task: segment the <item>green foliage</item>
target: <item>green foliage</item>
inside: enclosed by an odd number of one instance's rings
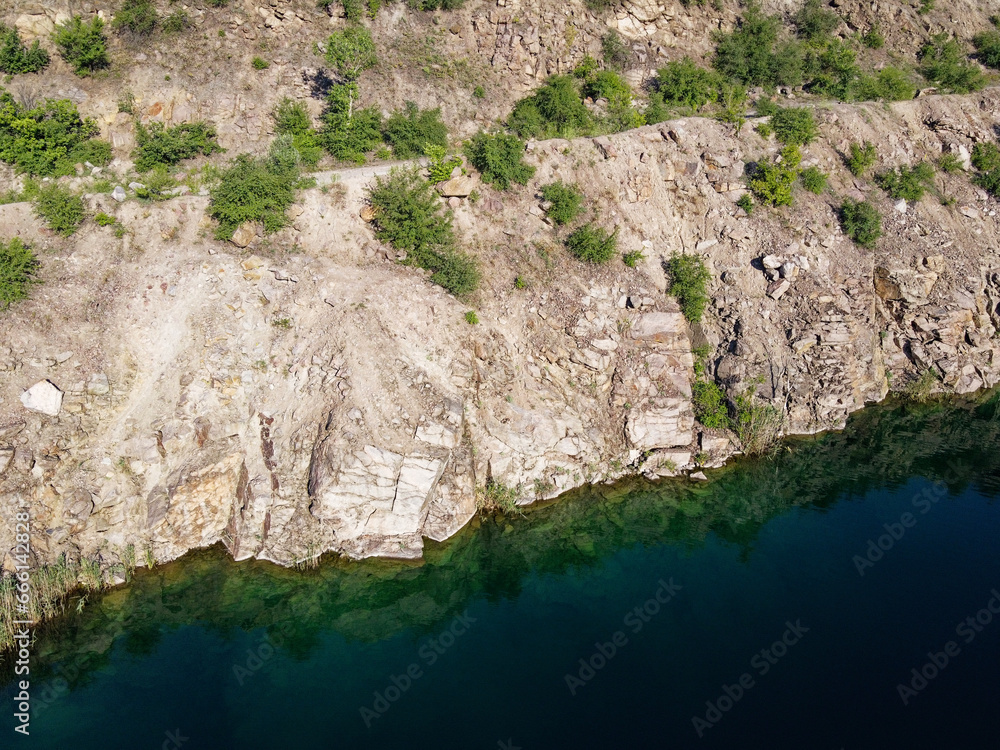
[[[945,153],[937,161],[938,168],[943,172],[950,174],[960,173],[963,169],[962,161],[958,157],[951,153]]]
[[[480,132],[465,145],[465,152],[470,164],[480,172],[484,181],[492,184],[500,190],[507,190],[512,183],[526,184],[535,172],[535,168],[523,162],[525,143],[515,136],[501,133],[491,134]]]
[[[989,68],[1000,69],[1000,32],[996,29],[992,29],[976,34],[971,40],[977,51],[977,59]],[[0,56],[0,69],[3,69],[2,60]]]
[[[868,202],[859,202],[848,199],[842,205],[840,209],[840,219],[843,230],[856,244],[872,250],[882,233],[881,216],[876,208]]]
[[[268,69],[270,65],[269,62],[258,56],[254,56],[251,62],[252,67],[256,70],[263,70]]]
[[[579,259],[593,263],[604,263],[610,260],[617,252],[618,227],[610,234],[601,228],[589,223],[580,227],[568,236],[565,244],[572,254]]]
[[[625,70],[631,61],[631,52],[619,34],[616,31],[612,30],[602,36],[601,44],[602,52],[602,56],[606,66],[614,70],[621,71]]]
[[[873,24],[861,37],[862,42],[867,48],[876,50],[884,47],[885,39],[878,24]]]
[[[736,205],[745,211],[749,215],[753,212],[754,206],[754,202],[751,194],[745,193],[736,201]]]
[[[958,42],[944,33],[935,35],[923,45],[918,54],[920,73],[929,81],[954,93],[968,93],[982,89],[986,84],[986,78],[976,65],[967,62],[965,54]]]
[[[28,246],[23,244],[21,239],[16,237],[5,243],[0,239],[0,310],[6,310],[12,303],[26,298],[31,284],[39,282],[36,275],[39,264],[35,255]]]
[[[792,187],[798,175],[797,167],[802,158],[796,146],[790,145],[783,148],[778,159],[772,160],[762,160],[752,165],[749,174],[749,187],[760,202],[766,205],[777,206],[792,205]]]
[[[479,99],[484,99],[486,96],[486,92],[485,88],[481,85],[477,85],[473,91],[473,97]]]
[[[78,14],[55,28],[53,39],[61,55],[74,69],[77,75],[86,76],[109,66],[110,62],[107,53],[107,40],[103,32],[104,21],[96,16],[86,23]]]
[[[716,429],[723,429],[729,427],[729,420],[726,396],[724,391],[716,382],[698,377],[692,383],[692,402],[695,418],[706,427]]]
[[[285,97],[275,108],[272,113],[277,134],[291,136],[293,147],[298,151],[301,163],[308,168],[314,168],[321,158],[323,153],[318,133],[312,126],[312,119],[305,104]]]
[[[112,25],[119,34],[131,35],[135,37],[148,37],[154,32],[159,20],[155,6],[151,0],[124,0],[121,8],[115,13]]]
[[[260,222],[266,231],[276,231],[287,224],[285,212],[295,199],[295,186],[298,180],[297,154],[288,136],[281,136],[273,142],[269,155],[264,158],[254,158],[245,154],[238,155],[222,173],[218,182],[212,189],[208,213],[219,222],[215,237],[229,240],[238,227],[245,222]]]
[[[516,505],[521,493],[521,486],[511,487],[490,477],[485,486],[476,488],[476,502],[477,510],[483,514],[515,515],[521,513]]]
[[[920,0],[920,4],[917,11],[921,15],[925,15],[935,8],[936,0]]]
[[[185,159],[192,158],[200,154],[208,155],[222,150],[217,142],[214,127],[203,122],[187,123],[172,127],[166,127],[161,123],[153,122],[148,127],[136,122],[136,148],[132,153],[136,170],[142,172],[150,170],[159,165],[172,166]]]
[[[686,319],[692,322],[700,322],[709,300],[707,286],[711,279],[711,274],[705,262],[698,256],[674,253],[666,262],[666,270],[669,278],[668,293],[676,298]]]
[[[973,178],[973,183],[982,188],[995,197],[1000,195],[1000,150],[994,143],[976,143],[973,149],[972,158],[972,165],[979,171]]]
[[[105,227],[113,225],[117,222],[116,218],[103,212],[100,212],[95,215],[94,220],[98,225],[98,226]]]
[[[571,76],[557,75],[551,77],[532,95],[517,102],[506,123],[509,129],[522,138],[561,137],[572,137],[578,134],[588,132],[593,124],[592,116],[582,101],[578,86]]]
[[[11,74],[31,73],[36,72],[46,67],[50,60],[48,53],[40,47],[39,41],[35,39],[30,48],[24,45],[16,28],[7,26],[0,22],[0,72]]]
[[[815,166],[810,166],[800,172],[799,177],[805,189],[812,193],[819,195],[825,190],[829,177]]]
[[[850,172],[856,176],[860,176],[877,162],[877,151],[873,143],[866,140],[862,146],[855,142],[850,144],[849,151],[845,158],[845,163]]]
[[[335,158],[363,163],[365,159],[365,154],[377,148],[382,142],[382,119],[380,110],[373,107],[354,111],[353,103],[358,94],[357,84],[353,82],[332,86],[327,99],[327,108],[321,116],[322,126],[319,137],[320,142]]]
[[[719,107],[716,119],[733,125],[738,135],[745,122],[747,99],[747,91],[745,86],[728,82],[724,82],[720,87],[718,102]]]
[[[636,268],[640,262],[646,259],[646,257],[641,250],[634,250],[623,253],[623,263],[630,268]]]
[[[913,99],[916,93],[916,88],[910,75],[899,69],[891,66],[885,66],[876,75],[862,74],[853,82],[849,93],[852,100],[872,100],[901,101]]]
[[[170,173],[166,165],[160,164],[147,171],[142,177],[142,187],[135,190],[137,198],[144,202],[157,202],[166,200],[173,196],[170,191],[177,187],[177,182]]]
[[[918,201],[922,198],[927,187],[932,185],[934,170],[932,166],[925,162],[920,162],[912,167],[901,166],[878,173],[875,177],[875,181],[892,199],[902,199],[912,202]]]
[[[934,389],[939,383],[939,379],[935,371],[931,369],[928,369],[923,371],[903,388],[901,392],[906,398],[919,403],[924,403],[930,400],[932,394]]]
[[[467,323],[471,325],[478,325],[479,321],[478,317],[475,311],[467,311],[464,317]]]
[[[759,400],[752,386],[734,398],[735,414],[730,425],[739,440],[743,451],[749,455],[764,455],[775,447],[779,439],[783,425],[783,416],[781,410],[773,404]]]
[[[414,102],[407,101],[404,110],[394,112],[385,122],[382,128],[382,134],[386,142],[391,145],[396,156],[402,158],[412,158],[424,153],[425,147],[429,144],[443,147],[447,146],[448,132],[446,125],[442,122],[440,108],[420,110]]]
[[[334,69],[340,77],[348,81],[356,81],[362,72],[375,66],[378,61],[374,42],[368,29],[358,25],[351,25],[330,35],[327,41],[325,59]]]
[[[406,262],[432,271],[431,281],[440,285],[457,295],[468,295],[478,286],[479,272],[473,259],[457,250],[450,211],[443,213],[440,201],[431,184],[420,176],[419,172],[415,169],[395,169],[386,177],[377,177],[374,185],[369,189],[368,198],[375,212],[373,223],[376,235],[381,240],[407,253]]]
[[[695,64],[688,56],[679,61],[673,61],[658,70],[653,86],[651,99],[655,98],[661,106],[668,109],[675,108],[685,108],[696,111],[718,98],[720,81],[718,74]]]
[[[33,202],[36,214],[42,219],[49,228],[60,235],[67,236],[72,235],[85,217],[85,212],[82,198],[67,188],[54,183],[44,185],[40,188]]]
[[[769,124],[780,141],[788,145],[805,145],[810,143],[818,136],[819,132],[811,110],[806,108],[780,108],[771,116]]]
[[[444,146],[432,144],[425,144],[424,149],[424,154],[429,158],[429,181],[433,184],[437,184],[449,180],[454,169],[462,164],[461,158],[457,156],[448,157],[447,150]]]
[[[805,0],[803,6],[795,16],[795,24],[800,36],[810,41],[815,42],[828,36],[840,25],[841,19],[835,12],[823,7],[821,0]]]
[[[89,161],[97,166],[107,164],[111,157],[110,143],[92,139],[100,133],[95,121],[81,119],[75,105],[70,100],[47,100],[31,109],[27,109],[16,103],[9,93],[0,89],[0,160],[11,164],[19,171],[41,176],[57,176],[73,174],[75,163]]]
[[[712,66],[724,76],[746,86],[763,86],[769,88],[779,85],[798,85],[803,81],[803,55],[800,45],[792,40],[783,40],[778,36],[783,24],[778,16],[765,16],[756,3],[750,3],[734,32],[716,35],[717,46]]]
[[[162,31],[166,34],[170,34],[179,33],[186,30],[191,27],[191,23],[190,18],[184,10],[178,10],[165,17],[161,24]]]
[[[586,7],[593,12],[599,14],[603,14],[612,8],[615,4],[615,0],[584,0]]]
[[[557,225],[564,225],[573,221],[583,211],[583,194],[577,185],[567,185],[560,180],[543,186],[540,191],[543,199],[551,204],[546,211],[547,216],[553,220]]]

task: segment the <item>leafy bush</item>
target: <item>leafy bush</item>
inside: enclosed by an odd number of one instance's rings
[[[857,100],[872,100],[901,101],[913,99],[916,93],[916,87],[912,80],[910,75],[899,69],[891,66],[886,66],[875,75],[861,74],[853,83],[850,94],[851,98]]]
[[[543,199],[551,204],[546,211],[547,216],[553,220],[557,225],[563,225],[572,221],[582,212],[583,196],[577,185],[566,185],[561,180],[543,186],[540,191]]]
[[[121,8],[115,13],[112,25],[118,33],[140,37],[150,36],[154,31],[159,20],[155,6],[151,0],[124,0]]]
[[[708,428],[723,429],[729,427],[729,420],[726,396],[722,389],[716,382],[700,378],[696,378],[692,383],[692,402],[695,418],[703,425]]]
[[[177,182],[170,173],[166,165],[159,164],[145,173],[142,177],[142,187],[136,188],[135,193],[137,198],[144,202],[156,202],[166,200],[173,196],[170,191],[177,187]]]
[[[769,124],[780,141],[788,145],[805,145],[810,143],[818,136],[819,132],[811,110],[804,108],[781,108],[771,116]]]
[[[799,35],[808,40],[814,42],[828,36],[840,25],[841,19],[835,12],[823,7],[821,0],[805,0],[803,6],[794,18]]]
[[[885,39],[878,24],[873,24],[861,37],[862,42],[867,48],[876,50],[884,47]]]
[[[182,10],[178,10],[164,18],[161,25],[162,31],[166,34],[170,34],[179,33],[191,27],[190,18],[186,12]]]
[[[349,81],[356,81],[362,72],[375,66],[378,62],[375,45],[368,29],[363,26],[351,25],[330,35],[327,41],[325,59],[334,69],[340,77]]]
[[[855,142],[850,144],[849,151],[845,158],[845,163],[851,173],[856,176],[860,176],[877,162],[877,153],[875,145],[866,140],[862,146]]]
[[[987,31],[977,34],[972,38],[972,42],[977,51],[977,59],[989,68],[1000,69],[1000,31],[993,29]],[[2,63],[0,63],[0,69],[3,69]]]
[[[0,310],[6,310],[11,303],[27,298],[31,283],[39,283],[36,275],[39,264],[36,257],[29,247],[23,244],[21,239],[15,237],[6,243],[0,240]]]
[[[973,183],[982,188],[995,197],[1000,195],[1000,150],[994,143],[978,143],[973,147],[972,164],[979,172],[973,177]]]
[[[825,189],[827,185],[828,179],[827,175],[813,165],[800,172],[799,177],[805,189],[814,194],[821,194]]]
[[[920,0],[920,4],[917,11],[921,15],[925,15],[935,8],[936,4],[936,0]]]
[[[208,155],[222,150],[217,142],[214,127],[203,122],[188,123],[166,128],[162,123],[153,122],[148,127],[136,122],[136,148],[132,153],[136,170],[144,172],[161,165],[171,166],[200,154]]]
[[[935,35],[923,45],[918,54],[920,65],[919,71],[928,81],[956,93],[968,93],[982,89],[986,84],[986,78],[977,66],[966,61],[966,57],[959,43],[945,33]]]
[[[471,325],[475,325],[479,323],[479,318],[475,311],[469,310],[464,316],[467,323]]]
[[[276,231],[287,224],[285,212],[295,199],[295,186],[298,179],[297,154],[288,136],[281,136],[273,142],[269,155],[264,158],[254,158],[246,154],[238,155],[222,173],[218,182],[212,189],[208,213],[220,223],[215,234],[218,239],[230,239],[241,224],[250,221],[263,223],[265,231]]]
[[[326,109],[320,117],[323,125],[319,135],[320,142],[335,158],[363,163],[365,159],[365,154],[377,148],[382,142],[382,120],[381,113],[375,106],[356,111],[352,105],[358,94],[357,84],[352,82],[333,86],[328,95]]]
[[[263,70],[268,69],[270,65],[269,62],[258,56],[254,56],[251,62],[252,67],[256,70]]]
[[[481,85],[477,85],[473,91],[473,97],[479,99],[484,99],[486,96],[486,92],[485,88]]]
[[[770,451],[777,444],[783,425],[783,416],[781,410],[771,403],[763,402],[756,397],[755,388],[751,387],[735,397],[735,415],[731,422],[731,426],[740,442],[743,452],[749,455],[762,455]]]
[[[619,34],[616,31],[612,30],[603,35],[601,42],[602,52],[602,56],[606,65],[611,69],[620,71],[625,70],[631,60],[631,52]]]
[[[386,177],[378,177],[368,193],[369,201],[375,211],[373,224],[377,238],[407,253],[406,262],[432,271],[431,281],[440,285],[457,295],[468,295],[478,286],[479,273],[474,260],[456,249],[451,212],[442,212],[441,203],[431,184],[422,178],[415,169],[395,169]]]
[[[840,211],[840,220],[844,231],[856,244],[869,249],[873,249],[877,241],[882,234],[881,217],[878,211],[872,204],[863,201],[859,202],[848,199],[842,205]]]
[[[55,28],[53,39],[61,55],[74,69],[77,75],[85,76],[110,66],[110,62],[107,53],[107,40],[103,33],[104,21],[96,16],[86,23],[78,14]]]
[[[567,237],[566,244],[571,253],[579,259],[593,263],[604,263],[610,260],[617,252],[618,227],[610,234],[604,230],[589,223],[580,227]]]
[[[85,214],[82,198],[70,190],[57,184],[52,183],[41,186],[34,200],[34,208],[36,213],[50,229],[64,236],[72,235],[84,218]]]
[[[0,72],[8,74],[16,74],[37,72],[47,66],[50,60],[48,53],[40,47],[39,41],[35,39],[30,48],[24,45],[16,28],[10,27],[0,23]]]
[[[782,149],[779,158],[772,161],[762,160],[750,166],[749,173],[749,187],[760,202],[766,205],[779,206],[792,204],[792,187],[798,175],[797,167],[802,159],[796,146],[787,146]]]
[[[584,0],[585,4],[590,11],[600,14],[606,12],[615,5],[615,0]]]
[[[636,268],[640,262],[646,259],[646,257],[641,250],[631,250],[633,251],[628,251],[623,254],[623,263],[630,268]]]
[[[312,168],[316,166],[322,156],[323,150],[319,140],[319,135],[312,126],[312,119],[305,104],[285,97],[275,108],[272,113],[277,134],[291,136],[293,147],[298,151],[302,165]]]
[[[431,144],[426,144],[424,148],[424,154],[429,158],[429,180],[432,184],[436,184],[449,180],[454,169],[462,164],[461,158],[457,156],[448,157],[447,153],[447,149],[443,146]]]
[[[414,102],[407,101],[404,110],[395,112],[386,121],[382,128],[382,134],[386,142],[391,145],[396,156],[402,158],[412,158],[423,154],[427,144],[447,147],[448,131],[446,125],[441,121],[441,109],[420,110]]]
[[[480,132],[465,145],[465,152],[470,164],[480,172],[484,181],[493,184],[500,190],[507,190],[512,183],[526,184],[535,172],[535,168],[522,162],[525,146],[524,142],[514,136],[502,133],[492,134]]]
[[[744,193],[736,202],[736,205],[745,211],[749,215],[751,214],[754,208],[754,204],[752,196],[748,193]]]
[[[97,166],[107,164],[111,157],[110,143],[94,140],[100,129],[92,119],[81,119],[75,105],[70,100],[48,100],[30,109],[20,106],[7,91],[0,90],[0,160],[11,164],[19,171],[35,175],[56,176],[73,174],[75,163],[89,161]]]
[[[719,82],[718,74],[697,65],[688,56],[679,61],[673,61],[658,70],[653,86],[651,98],[655,97],[664,108],[688,108],[696,112],[718,97]]]
[[[668,293],[676,298],[686,319],[692,322],[700,322],[709,300],[707,286],[711,278],[711,274],[705,262],[697,256],[674,253],[667,261],[666,268],[669,279]]]
[[[507,121],[508,128],[522,138],[541,137],[571,137],[589,131],[593,123],[591,114],[582,101],[578,85],[571,76],[556,75],[551,77],[534,94],[517,102]]]
[[[962,162],[958,157],[951,153],[944,153],[938,160],[937,165],[940,170],[948,174],[955,174],[963,171],[963,166]]]
[[[902,166],[883,171],[876,175],[875,181],[892,199],[902,199],[913,202],[918,201],[922,198],[927,187],[932,183],[934,172],[933,167],[925,162],[921,162],[911,167]]]
[[[781,40],[778,35],[782,27],[781,19],[777,16],[765,16],[756,4],[752,3],[748,7],[735,30],[727,34],[716,35],[717,46],[712,66],[723,75],[746,86],[762,86],[770,88],[779,85],[797,85],[802,82],[803,70],[803,55],[800,45],[791,40]]]
[[[100,212],[95,215],[94,220],[98,226],[105,227],[113,225],[117,222],[116,218],[103,212]]]

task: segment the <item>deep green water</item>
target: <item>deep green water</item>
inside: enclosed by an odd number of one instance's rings
[[[1000,423],[997,397],[947,405],[874,407],[854,416],[846,431],[791,442],[775,458],[721,469],[708,484],[631,485],[585,492],[512,520],[476,522],[447,544],[429,546],[424,564],[330,562],[304,574],[261,563],[233,563],[219,550],[198,551],[91,602],[44,631],[34,647],[31,738],[13,734],[11,673],[0,671],[5,707],[0,717],[2,748],[524,748],[996,748],[1000,729],[1000,616],[989,612],[993,589],[1000,591]],[[903,702],[898,690],[953,640],[948,664]],[[889,530],[899,537],[884,536],[882,557],[859,572],[858,559]],[[984,608],[976,627],[955,628]]]

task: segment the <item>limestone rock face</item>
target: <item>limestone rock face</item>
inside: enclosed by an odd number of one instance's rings
[[[46,379],[37,383],[23,393],[20,398],[22,404],[27,410],[51,416],[58,416],[62,407],[63,394],[57,387]]]
[[[921,273],[911,269],[878,267],[875,270],[874,284],[876,292],[882,299],[902,301],[914,305],[922,305],[928,303],[928,296],[931,292],[938,277],[934,272]]]
[[[692,442],[692,432],[694,425],[694,417],[689,400],[680,398],[668,398],[654,401],[650,408],[644,411],[634,409],[629,412],[626,424],[627,437],[631,446],[636,449],[642,451],[660,448],[687,446]]]

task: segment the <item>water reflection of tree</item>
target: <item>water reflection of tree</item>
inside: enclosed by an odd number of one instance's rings
[[[593,565],[620,549],[640,545],[673,544],[695,551],[711,532],[750,557],[755,538],[766,521],[796,506],[822,511],[840,500],[857,498],[874,489],[897,487],[916,476],[945,482],[953,494],[972,486],[991,499],[1000,492],[1000,399],[996,395],[949,405],[883,405],[855,414],[844,431],[788,441],[776,455],[764,460],[737,462],[718,473],[709,484],[670,482],[654,485],[634,480],[611,488],[590,488],[515,519],[478,519],[449,543],[428,545],[425,563],[326,561],[318,570],[298,572],[255,561],[235,563],[220,549],[200,550],[148,574],[143,571],[130,586],[116,589],[47,627],[38,644],[36,669],[51,676],[60,664],[86,665],[67,673],[73,686],[86,681],[90,671],[106,664],[112,645],[119,640],[125,652],[141,656],[153,652],[165,630],[196,623],[225,638],[240,631],[282,628],[280,648],[295,658],[306,659],[324,632],[335,632],[350,640],[375,641],[409,628],[417,636],[436,632],[443,622],[479,598],[495,601],[517,596],[528,574],[556,574]],[[13,676],[7,671],[0,678],[5,685]]]

